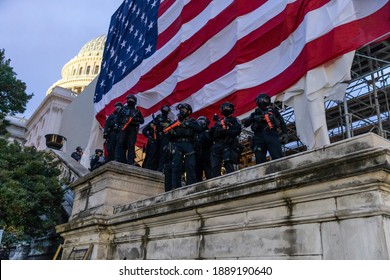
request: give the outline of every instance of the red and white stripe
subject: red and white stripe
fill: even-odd
[[[112,88],[95,107],[99,123],[104,124],[105,116],[112,112],[114,102],[124,102],[128,93],[138,93],[138,105],[145,118],[145,123],[150,122],[152,114],[157,114],[163,104],[175,105],[181,102],[186,102],[192,105],[195,115],[203,115],[210,117],[215,113],[219,113],[219,105],[226,101],[232,102],[236,107],[235,115],[241,115],[255,108],[254,99],[259,93],[264,92],[272,96],[291,86],[308,71],[332,59],[373,41],[386,38],[390,33],[390,5],[388,0],[274,0],[270,1],[256,0],[165,0],[160,5],[158,24],[159,35],[157,51],[126,77]]]

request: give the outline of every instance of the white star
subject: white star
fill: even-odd
[[[142,11],[139,9],[138,9],[136,14],[137,18],[140,13]]]
[[[143,37],[141,33],[138,40],[140,44],[140,42],[141,42]]]
[[[126,66],[124,66],[122,70],[122,75],[125,71],[126,69]]]
[[[118,64],[118,68],[122,67],[123,63],[123,61],[121,59],[120,62]]]
[[[130,55],[131,58],[134,54],[135,52],[134,49]]]
[[[130,33],[132,33],[134,28],[134,27],[133,23],[130,28]]]
[[[131,50],[131,46],[129,46],[126,51],[127,55]]]
[[[104,87],[105,85],[105,80],[102,80],[100,84],[100,87]]]
[[[155,1],[154,1],[151,6],[153,9],[155,7],[157,2]]]
[[[145,13],[142,13],[141,20],[144,20],[145,16]]]
[[[116,63],[118,59],[118,56],[116,56],[114,60],[114,63]]]
[[[137,38],[139,30],[137,29],[134,35],[135,38]]]
[[[133,14],[137,8],[137,6],[135,4],[132,9]]]
[[[112,49],[110,56],[111,59],[115,54],[115,53]]]
[[[113,74],[113,71],[110,71],[109,75],[108,73],[109,78],[111,78]]]
[[[138,55],[137,54],[133,60],[135,64],[138,60]]]
[[[125,41],[122,41],[121,46],[121,48],[127,47],[126,46],[127,41],[123,40]]]
[[[111,33],[114,29],[114,26],[111,26],[110,31]]]
[[[149,44],[147,48],[145,49],[146,53],[152,52],[151,51],[152,47],[153,46]]]
[[[153,29],[154,24],[153,20],[149,25],[148,27],[149,31],[152,27]]]
[[[126,21],[125,26],[126,29],[129,24],[129,21]]]

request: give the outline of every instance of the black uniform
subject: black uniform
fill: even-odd
[[[202,181],[204,175],[208,179],[212,178],[211,167],[211,158],[210,160],[211,153],[211,149],[213,142],[210,137],[209,130],[208,126],[210,122],[207,118],[202,116],[197,119],[198,123],[202,130],[196,134],[195,139],[195,144],[194,146],[196,154],[196,171],[197,181]]]
[[[71,157],[77,161],[78,162],[80,162],[81,159],[83,154],[83,151],[81,147],[77,147],[76,150],[77,151],[74,151],[71,155]]]
[[[232,116],[228,116],[221,120],[216,122],[214,126],[210,128],[210,136],[214,143],[211,149],[211,159],[212,177],[216,177],[221,175],[222,160],[223,161],[226,172],[229,173],[234,171],[234,163],[236,163],[233,154],[234,145],[239,143],[237,138],[241,132],[241,126],[237,118]]]
[[[281,128],[285,142],[287,139],[287,128],[284,120],[279,111],[270,104],[270,100],[262,94],[255,100],[259,107],[247,118],[243,120],[243,125],[247,127],[251,126],[251,130],[254,132],[253,143],[253,148],[256,160],[256,164],[262,163],[266,161],[267,152],[269,152],[272,159],[277,159],[283,156],[280,139],[279,139],[278,128]],[[260,98],[265,98],[263,103]]]
[[[136,140],[139,128],[139,125],[144,123],[144,119],[140,111],[135,108],[136,100],[135,96],[131,95],[132,97],[127,96],[128,100],[126,105],[122,107],[118,114],[117,121],[118,128],[120,129],[116,149],[115,156],[115,160],[120,162],[129,164],[134,165],[135,159],[135,148]]]
[[[148,142],[146,148],[146,155],[143,163],[143,167],[148,169],[155,170],[162,172],[163,170],[165,161],[167,160],[165,154],[163,153],[164,147],[168,145],[169,140],[163,131],[165,128],[169,126],[172,122],[168,115],[169,109],[167,112],[158,115],[147,125],[146,125],[142,131],[143,135],[148,138]]]
[[[192,112],[192,107],[188,104],[184,103],[177,106],[180,111],[178,115],[180,125],[170,130],[167,135],[172,143],[172,161],[171,186],[168,181],[170,176],[169,170],[165,170],[166,174],[166,190],[175,189],[182,187],[182,183],[181,179],[182,173],[182,163],[184,158],[186,178],[186,186],[196,182],[196,169],[195,171],[196,164],[194,144],[195,133],[201,131],[201,129],[198,123],[194,118],[190,118],[189,116]]]
[[[117,103],[115,107],[116,107],[116,109],[112,114],[108,116],[105,123],[103,135],[104,139],[106,139],[105,143],[105,147],[107,152],[107,156],[106,161],[108,162],[114,160],[115,160],[115,152],[116,144],[118,140],[119,130],[117,122],[117,117],[122,105],[121,103]]]
[[[103,150],[99,149],[98,148],[95,152],[95,154],[91,157],[90,166],[90,171],[92,171],[103,165],[104,165],[105,161],[105,157],[103,155]]]

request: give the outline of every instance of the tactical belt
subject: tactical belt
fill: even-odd
[[[189,142],[193,143],[194,141],[194,139],[186,138],[179,138],[175,139],[175,142]]]

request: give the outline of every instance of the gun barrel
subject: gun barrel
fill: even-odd
[[[264,117],[270,129],[274,128],[273,127],[272,123],[269,117],[269,114],[265,114]]]
[[[181,124],[179,120],[177,120],[177,121],[164,129],[163,132],[166,133],[170,130],[180,125]]]
[[[224,118],[223,120],[222,118],[221,122],[222,128],[226,130],[227,128]]]
[[[129,122],[125,122],[127,123],[123,126],[122,130],[125,130],[130,123],[131,123],[133,118],[131,116],[128,121]]]

